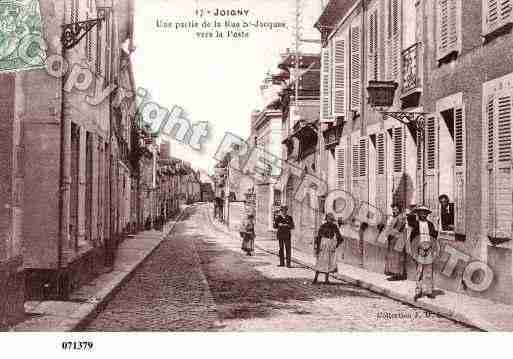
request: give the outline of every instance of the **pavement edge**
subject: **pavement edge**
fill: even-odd
[[[147,252],[138,262],[134,263],[124,276],[115,282],[110,283],[99,291],[99,296],[94,297],[99,298],[98,302],[92,304],[88,303],[71,314],[70,317],[75,319],[68,320],[70,323],[65,323],[64,332],[74,332],[83,330],[105,307],[113,296],[117,293],[124,283],[130,279],[134,273],[145,261],[161,244],[173,231],[177,224],[185,214],[192,206],[186,206],[180,213],[176,219],[172,221],[169,230],[163,233],[161,239],[151,248]]]
[[[373,292],[401,302],[439,315],[443,317],[463,324],[477,329],[481,331],[496,331],[499,330],[489,323],[477,318],[473,318],[465,313],[452,310],[438,304],[425,302],[424,300],[413,301],[413,298],[393,291],[387,288],[340,273],[330,274],[334,278],[361,288],[367,289]],[[228,228],[224,224],[216,223],[211,217],[209,210],[208,218],[214,227],[238,240],[240,239],[237,233],[233,230]],[[313,270],[313,265],[292,256],[292,262]],[[255,240],[255,248],[273,255],[278,255],[278,251],[270,250],[260,246]]]

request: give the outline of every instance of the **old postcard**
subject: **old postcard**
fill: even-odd
[[[7,332],[54,332],[80,334],[75,341],[62,337],[58,345],[62,352],[94,351],[96,341],[82,339],[96,332],[428,332],[513,331],[513,0],[0,0],[0,263],[0,330]]]

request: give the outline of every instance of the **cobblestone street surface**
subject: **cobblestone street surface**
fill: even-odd
[[[85,330],[92,331],[237,331],[321,330],[368,331],[376,330],[397,331],[468,331],[472,329],[433,314],[428,313],[363,289],[332,280],[332,285],[311,285],[313,274],[311,270],[299,267],[289,268],[277,267],[278,260],[275,256],[258,250],[253,257],[244,256],[240,249],[240,242],[218,230],[211,224],[206,205],[193,207],[168,237],[141,266]]]

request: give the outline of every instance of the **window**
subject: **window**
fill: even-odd
[[[433,212],[432,218],[438,222],[440,230],[454,232],[462,237],[465,233],[465,191],[466,179],[465,128],[464,107],[459,96],[458,98],[452,97],[443,100],[438,106],[438,118],[433,117],[427,118],[425,132],[425,148],[426,152],[425,175],[426,191],[425,196],[428,204]]]
[[[331,61],[331,41],[329,41],[326,47],[322,48],[322,79],[321,96],[322,100],[321,107],[321,117],[326,120],[330,119],[332,110],[331,107],[332,100],[331,93],[331,85],[330,81],[331,75],[331,71],[330,67]]]
[[[370,11],[368,22],[369,23],[368,30],[368,69],[368,80],[379,80],[379,63],[378,42],[379,44],[378,35],[378,11],[379,10],[375,9]]]
[[[384,132],[378,132],[375,137],[375,192],[376,200],[375,198],[376,207],[380,209],[384,213],[388,212],[387,200],[388,196],[387,175],[386,157],[387,159],[386,146],[387,134]]]
[[[340,190],[345,190],[346,188],[345,182],[346,160],[345,158],[346,150],[343,146],[338,146],[336,149],[335,155],[336,159],[336,177],[337,179],[336,184],[336,188]]]
[[[368,155],[368,138],[366,137],[353,140],[352,149],[352,193],[358,201],[363,201],[368,202],[368,181],[367,177],[369,156]]]
[[[346,37],[344,34],[334,39],[334,116],[345,116],[346,110],[346,92],[345,88],[346,84]]]
[[[485,35],[490,34],[504,27],[504,26],[512,24],[513,20],[512,14],[513,4],[513,0],[483,0],[483,32]]]
[[[396,80],[400,73],[401,39],[401,5],[400,0],[388,0],[388,28],[387,53],[387,77],[391,80]]]
[[[513,201],[512,168],[512,132],[513,92],[511,88],[507,88],[486,94],[485,102],[484,114],[486,121],[486,148],[487,164],[486,171],[487,175],[486,192],[488,210],[487,217],[488,237],[495,239],[512,239]]]
[[[447,59],[451,59],[453,55],[457,54],[460,50],[460,40],[461,33],[460,28],[461,6],[461,0],[437,0],[437,59],[442,62]]]
[[[350,33],[350,41],[351,43],[350,47],[351,53],[351,92],[350,96],[351,100],[351,109],[360,112],[361,98],[361,40],[360,25],[352,25]]]

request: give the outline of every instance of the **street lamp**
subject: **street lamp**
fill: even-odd
[[[383,118],[391,117],[404,124],[413,126],[417,139],[418,150],[422,159],[420,164],[421,168],[422,191],[422,205],[425,205],[425,131],[425,112],[413,112],[395,111],[391,112],[383,110],[392,106],[398,84],[393,81],[370,81],[367,89],[369,96],[368,101],[369,105],[378,111],[383,114]]]

